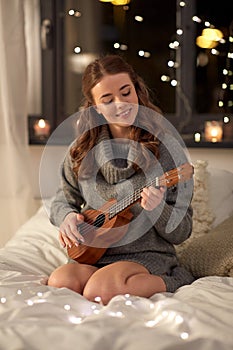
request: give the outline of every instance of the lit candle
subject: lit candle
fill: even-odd
[[[34,124],[33,129],[34,127],[34,132],[35,136],[40,137],[48,137],[50,133],[50,125],[48,121],[43,119],[38,119]]]
[[[218,121],[207,121],[205,124],[205,140],[213,143],[222,141],[223,128],[222,127],[222,122]]]
[[[201,134],[198,132],[197,131],[194,135],[194,141],[196,142],[200,142],[201,140]]]

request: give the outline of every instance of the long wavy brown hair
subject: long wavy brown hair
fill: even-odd
[[[130,64],[128,64],[120,55],[109,55],[98,58],[87,66],[82,77],[82,90],[84,98],[82,104],[78,126],[79,126],[79,136],[76,140],[70,151],[73,163],[73,169],[77,177],[82,161],[90,150],[95,146],[102,127],[106,122],[96,124],[92,121],[101,117],[92,106],[94,106],[94,102],[92,94],[92,90],[95,85],[100,82],[103,77],[107,75],[112,75],[122,73],[127,73],[135,87],[139,102],[139,106],[143,106],[148,108],[148,112],[141,113],[137,115],[137,125],[132,125],[131,127],[129,139],[133,140],[142,145],[142,149],[147,149],[153,153],[158,159],[159,155],[158,149],[159,147],[159,140],[155,135],[154,124],[155,126],[155,120],[151,116],[151,110],[160,114],[161,116],[161,111],[157,106],[152,103],[149,90],[142,78],[137,74]],[[145,160],[148,158],[145,153],[144,156]]]

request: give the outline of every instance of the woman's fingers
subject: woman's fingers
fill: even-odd
[[[60,227],[59,232],[59,240],[61,244],[63,247],[67,246],[71,247],[73,242],[77,246],[80,242],[84,243],[84,239],[82,235],[80,233],[78,229],[78,225],[80,225],[84,220],[84,218],[82,214],[78,214],[73,212],[67,215],[64,220]]]
[[[62,247],[65,248],[66,246],[65,240],[64,240],[62,232],[59,231],[59,241]]]
[[[67,246],[71,247],[73,242],[72,241],[68,236],[66,233],[59,231],[59,240],[63,248],[65,248]]]
[[[160,187],[159,189],[152,186],[148,187],[149,188],[146,187],[144,188],[141,194],[142,199],[141,201],[141,205],[145,210],[149,210],[150,211],[156,208],[161,202],[164,196],[165,190],[165,188],[164,187]]]

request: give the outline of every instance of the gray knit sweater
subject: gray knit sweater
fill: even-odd
[[[140,158],[137,153],[137,143],[110,139],[107,126],[103,126],[98,142],[91,154],[87,156],[83,166],[91,168],[90,177],[80,180],[74,174],[72,168],[72,162],[69,151],[62,164],[61,183],[51,207],[50,221],[56,226],[60,226],[66,215],[72,211],[79,212],[90,208],[99,209],[109,198],[115,198],[120,201],[134,192],[148,184],[156,177],[160,177],[164,173],[188,161],[186,155],[180,144],[170,136],[164,136],[159,148],[159,160],[150,154],[151,166],[147,169],[135,171],[132,162],[136,162],[140,166]],[[180,286],[191,282],[193,278],[185,269],[179,266],[173,244],[180,244],[190,236],[192,229],[192,209],[190,204],[193,190],[193,183],[192,179],[176,185],[167,189],[164,199],[160,205],[152,211],[143,210],[139,203],[134,204],[131,209],[133,216],[126,235],[119,241],[107,249],[96,265],[100,267],[113,262],[123,260],[141,262],[151,273],[163,276],[168,291],[174,291]]]

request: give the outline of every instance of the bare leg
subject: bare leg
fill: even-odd
[[[166,284],[160,276],[151,275],[145,267],[135,262],[121,261],[119,262],[113,263],[98,270],[90,276],[83,290],[83,294],[88,300],[94,301],[96,296],[100,296],[104,304],[107,304],[113,296],[120,294],[124,294],[128,293],[134,295],[145,297],[149,297],[158,292],[166,292]]]
[[[82,294],[84,288],[87,282],[90,277],[97,269],[96,267],[90,265],[75,263],[69,263],[62,266],[61,266],[54,271],[53,271],[48,280],[48,285],[51,286],[59,288],[64,287],[68,288]]]

